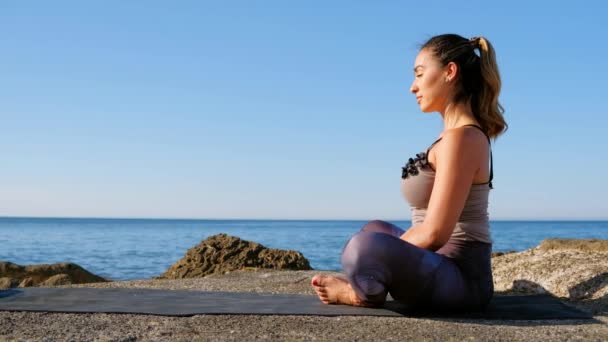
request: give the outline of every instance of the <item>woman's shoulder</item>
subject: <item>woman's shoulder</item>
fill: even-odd
[[[449,157],[456,157],[466,155],[476,160],[476,157],[481,158],[488,152],[488,141],[487,137],[480,129],[469,126],[465,127],[458,127],[444,131],[440,136],[441,142],[437,148],[436,155],[441,159],[442,156]]]
[[[481,144],[487,146],[487,136],[478,128],[470,126],[463,126],[460,127],[449,129],[442,132],[439,138],[443,144],[455,144],[457,145],[464,144],[468,145],[473,144]]]
[[[487,141],[487,135],[477,126],[469,125],[465,125],[467,126],[462,126],[446,130],[441,133],[440,137],[442,140],[448,137],[457,141],[460,139],[472,139],[474,143],[474,141],[482,137],[482,141]]]

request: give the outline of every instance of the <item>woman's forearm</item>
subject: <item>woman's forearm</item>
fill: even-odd
[[[405,233],[400,236],[400,240],[401,239],[421,248],[427,249],[435,251],[441,247],[440,243],[430,231],[421,225],[414,225],[408,229]]]

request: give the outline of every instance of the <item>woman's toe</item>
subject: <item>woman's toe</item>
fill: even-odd
[[[316,275],[311,279],[311,284],[314,286],[318,286],[316,287],[322,286],[322,280],[323,276],[321,275]]]

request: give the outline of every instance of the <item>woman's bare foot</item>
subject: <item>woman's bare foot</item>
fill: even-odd
[[[347,280],[337,276],[319,275],[315,275],[312,279],[311,283],[321,301],[326,304],[341,304],[357,306],[372,306],[359,299]]]

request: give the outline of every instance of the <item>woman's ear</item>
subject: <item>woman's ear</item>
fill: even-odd
[[[448,83],[454,80],[459,72],[457,64],[453,62],[449,62],[445,67],[445,79]]]

